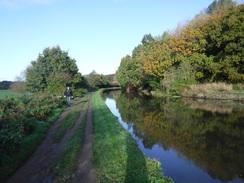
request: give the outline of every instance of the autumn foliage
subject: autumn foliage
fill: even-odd
[[[182,27],[173,32],[164,32],[162,36],[154,37],[149,34],[144,36],[141,43],[133,50],[132,55],[128,55],[121,60],[121,63],[116,73],[116,78],[122,87],[126,88],[131,85],[135,86],[139,89],[155,90],[164,88],[163,83],[168,83],[165,77],[172,71],[179,74],[181,73],[173,71],[180,68],[181,63],[186,63],[193,69],[192,73],[194,80],[200,83],[213,82],[244,83],[244,41],[243,37],[244,27],[244,4],[238,5],[230,0],[220,0],[214,2],[202,13],[195,16],[195,18]],[[182,79],[178,84],[183,85],[192,83],[185,83]]]

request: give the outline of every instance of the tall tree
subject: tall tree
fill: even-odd
[[[31,66],[28,67],[26,71],[26,87],[28,91],[35,92],[47,90],[57,93],[56,92],[60,93],[63,88],[67,85],[75,86],[82,81],[81,73],[78,73],[78,69],[76,63],[76,61],[68,56],[68,52],[62,51],[60,47],[57,46],[52,48],[45,48],[42,54],[39,54],[37,60],[31,62]]]
[[[244,41],[243,37],[244,27],[244,5],[239,5],[239,6],[231,8],[216,15],[210,16],[208,20],[201,28],[206,32],[206,39],[208,43],[206,49],[206,55],[214,57],[215,66],[218,65],[218,71],[215,75],[215,80],[230,81],[233,83],[240,82],[244,82]]]

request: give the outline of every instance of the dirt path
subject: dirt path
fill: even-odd
[[[14,174],[6,183],[47,183],[58,182],[54,181],[54,177],[53,168],[57,160],[65,145],[76,130],[80,124],[84,115],[83,105],[82,107],[79,118],[76,123],[74,127],[66,133],[64,137],[60,143],[54,143],[53,140],[56,133],[59,125],[66,115],[70,108],[66,108],[55,123],[54,122],[52,126],[49,130],[46,137],[42,143],[22,167],[19,168]],[[85,182],[95,182],[95,173],[92,169],[91,162],[92,151],[91,153],[92,122],[91,115],[92,117],[91,96],[89,102],[89,107],[87,119],[87,123],[85,135],[86,135],[84,146],[81,151],[81,157],[78,162],[77,169],[77,176],[74,182],[82,182],[81,179]],[[72,105],[76,105],[79,101],[74,101]]]
[[[85,138],[84,142],[83,147],[81,150],[78,162],[77,163],[76,177],[75,178],[73,182],[76,183],[95,183],[96,181],[96,173],[92,167],[92,124],[92,97],[90,97],[89,102],[89,106],[87,116],[87,120],[85,132]]]

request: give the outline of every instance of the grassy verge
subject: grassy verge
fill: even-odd
[[[87,96],[83,98],[82,97],[81,101],[78,102],[78,105],[76,105],[72,106],[70,111],[67,114],[64,119],[61,123],[59,127],[58,131],[55,136],[54,140],[56,143],[61,141],[67,130],[71,129],[74,125],[77,119],[79,118],[81,105],[80,104],[84,103],[87,99],[88,96]]]
[[[55,173],[58,178],[60,182],[68,182],[75,176],[74,172],[74,168],[75,168],[79,153],[80,150],[83,143],[84,135],[84,130],[86,122],[87,117],[86,113],[87,113],[88,104],[86,103],[84,106],[84,116],[82,121],[79,127],[73,135],[69,141],[64,148],[55,166]]]
[[[108,108],[100,95],[100,92],[96,92],[93,97],[92,101],[93,105],[93,126],[94,130],[93,139],[93,166],[95,167],[97,174],[97,182],[103,183],[108,182],[116,182],[133,183],[138,182],[143,183],[154,182],[161,183],[168,182],[172,182],[172,180],[164,177],[160,171],[160,167],[159,163],[155,160],[148,158],[142,153],[138,147],[136,142],[132,138],[129,133],[120,125],[116,117],[112,114]]]

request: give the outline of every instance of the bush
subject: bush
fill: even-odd
[[[165,73],[164,79],[162,80],[161,85],[164,91],[165,91],[168,93],[172,92],[176,94],[180,94],[184,89],[186,87],[191,84],[196,84],[197,82],[195,78],[195,69],[187,62],[182,62],[178,68],[173,67],[167,71]]]
[[[57,97],[52,97],[48,95],[42,93],[37,95],[24,95],[20,97],[6,98],[0,101],[0,154],[3,155],[0,159],[1,164],[15,153],[15,150],[18,149],[24,138],[28,136],[33,134],[40,120],[41,121],[46,121],[51,114],[53,109],[59,108],[64,104],[64,100]]]
[[[77,89],[73,90],[73,93],[74,97],[81,97],[88,93],[87,89],[79,88],[81,89]]]

